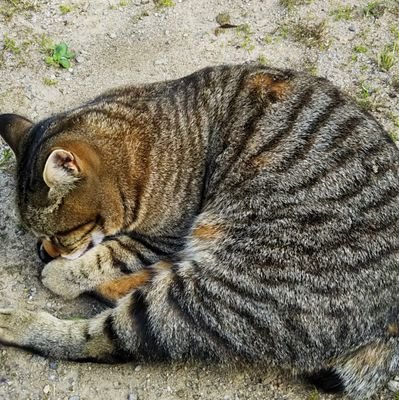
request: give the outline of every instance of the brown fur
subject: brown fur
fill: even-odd
[[[136,289],[142,286],[150,280],[151,276],[151,271],[147,270],[142,270],[133,274],[116,279],[112,281],[108,281],[96,287],[96,291],[99,295],[105,299],[112,301],[116,301],[123,297],[127,294]]]
[[[193,237],[199,239],[203,239],[210,240],[215,239],[222,236],[223,234],[223,230],[220,225],[212,224],[205,224],[201,225],[197,225],[193,232]]]
[[[265,100],[268,99],[272,101],[276,101],[281,100],[288,94],[291,89],[291,86],[289,81],[285,79],[274,77],[276,76],[260,73],[262,74],[255,74],[250,77],[247,82],[247,87],[252,90],[261,98]]]

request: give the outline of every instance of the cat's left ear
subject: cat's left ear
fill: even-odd
[[[68,185],[72,184],[79,179],[80,169],[79,161],[73,153],[64,149],[55,149],[48,157],[43,172],[43,178],[47,186],[51,188]]]
[[[14,153],[18,157],[19,155],[21,142],[31,128],[33,124],[32,122],[24,117],[14,114],[0,114],[0,135],[6,142],[10,147]]]

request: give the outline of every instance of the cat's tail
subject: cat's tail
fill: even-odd
[[[309,381],[322,391],[330,393],[345,393],[351,398],[358,400],[370,398],[380,388],[395,374],[399,373],[399,340],[396,336],[370,343],[342,357],[337,358],[332,362],[330,367],[321,370],[307,377]]]

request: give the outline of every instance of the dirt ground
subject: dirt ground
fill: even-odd
[[[327,77],[353,96],[375,115],[393,137],[399,137],[399,0],[376,1],[266,0],[162,0],[155,4],[152,0],[41,1],[0,0],[0,113],[16,112],[35,120],[79,104],[109,88],[124,84],[156,81],[180,77],[208,65],[256,61],[282,67],[301,69]],[[0,347],[0,399],[60,399],[79,400],[94,399],[165,400],[190,399],[221,400],[270,399],[311,400],[336,398],[317,394],[314,389],[276,371],[258,367],[240,367],[232,368],[199,364],[145,365],[130,364],[113,366],[64,362],[42,358],[17,349]],[[62,317],[90,316],[98,312],[102,306],[88,297],[69,302],[57,298],[41,285],[34,239],[20,227],[15,211],[14,200],[15,181],[13,174],[15,162],[6,146],[0,141],[0,307],[23,306],[33,309],[43,309]],[[76,54],[69,69],[58,68],[45,62],[54,43],[66,42]],[[387,390],[376,398],[393,399],[395,395]]]

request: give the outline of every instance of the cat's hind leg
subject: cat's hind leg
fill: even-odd
[[[332,362],[330,367],[321,370],[308,378],[310,382],[320,389],[326,392],[335,393],[343,392],[353,399],[359,400],[371,398],[382,386],[388,382],[391,377],[399,372],[399,342],[398,338],[385,338],[363,346],[350,354],[338,358]]]

